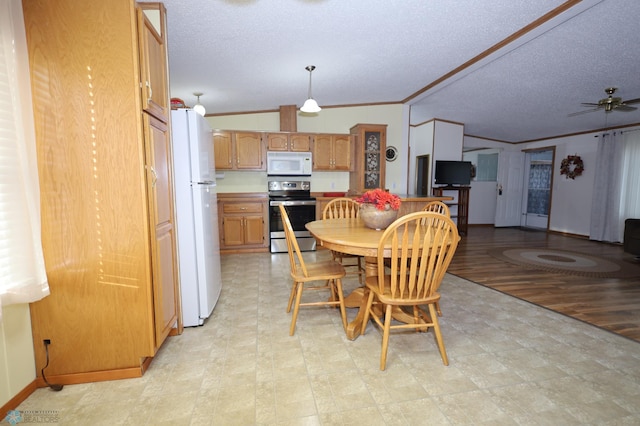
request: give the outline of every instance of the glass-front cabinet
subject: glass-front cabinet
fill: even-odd
[[[354,165],[353,169],[350,173],[350,190],[359,193],[372,189],[385,187],[386,143],[386,131],[387,125],[381,124],[357,124],[350,129],[354,146]]]

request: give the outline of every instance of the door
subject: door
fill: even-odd
[[[333,155],[332,153],[333,160],[333,168],[337,170],[343,170],[347,171],[351,169],[351,162],[350,158],[351,154],[351,145],[350,136],[346,135],[347,136],[333,136]]]
[[[532,151],[525,153],[525,168],[527,179],[527,191],[523,192],[524,220],[523,226],[535,228],[547,229],[550,207],[552,174],[554,153],[554,149],[544,149],[546,150]]]
[[[166,120],[168,113],[168,89],[166,67],[167,62],[164,34],[163,34],[165,23],[165,9],[161,3],[153,9],[137,8],[139,46],[140,47],[141,87],[143,109],[157,117]],[[146,15],[156,13],[160,7],[158,15],[160,28],[156,28],[152,22]]]
[[[193,190],[195,237],[195,255],[197,259],[198,293],[198,317],[194,320],[199,320],[199,324],[187,323],[185,312],[185,326],[200,325],[204,319],[209,317],[219,297],[221,289],[221,268],[220,261],[217,204],[217,197],[214,185],[194,185]]]
[[[146,163],[148,178],[147,184],[150,219],[151,246],[153,279],[153,299],[156,348],[160,346],[177,320],[178,316],[177,260],[176,251],[172,181],[170,162],[170,139],[166,124],[145,113],[143,114],[145,127]]]
[[[524,153],[520,151],[510,151],[504,150],[499,153],[498,166],[497,197],[496,206],[495,227],[499,227],[520,226],[522,213],[522,194],[524,175]]]
[[[429,155],[421,155],[416,158],[417,162],[416,167],[416,190],[418,195],[429,195],[429,184],[430,180],[429,175]]]

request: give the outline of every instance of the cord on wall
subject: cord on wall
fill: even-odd
[[[43,342],[45,347],[46,359],[46,363],[44,367],[42,368],[41,373],[43,379],[46,384],[54,391],[60,391],[63,389],[63,385],[59,384],[51,384],[48,382],[44,373],[44,370],[48,367],[49,363],[49,352],[48,348],[51,343],[51,339],[44,339]]]

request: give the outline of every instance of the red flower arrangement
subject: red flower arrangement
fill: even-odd
[[[393,210],[397,210],[400,208],[401,202],[400,198],[396,195],[390,193],[382,189],[379,188],[365,192],[361,197],[356,198],[356,202],[363,204],[371,204],[375,206],[377,210],[387,210],[387,204]]]

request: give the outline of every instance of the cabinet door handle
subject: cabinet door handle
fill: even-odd
[[[148,90],[148,97],[147,102],[150,103],[151,103],[152,99],[152,90],[150,82],[147,79],[146,84],[146,86]]]
[[[149,166],[149,168],[153,176],[152,183],[152,187],[154,187],[156,186],[157,178],[157,174],[153,166]]]

